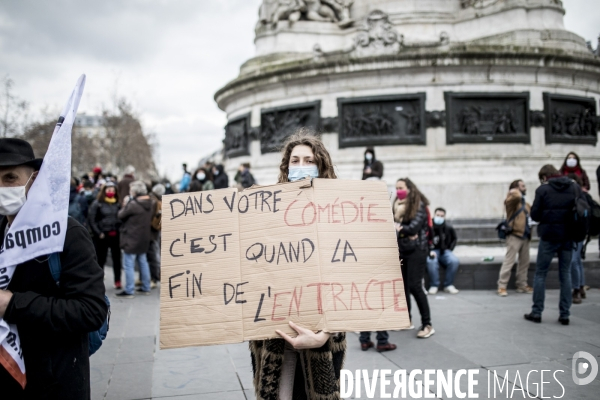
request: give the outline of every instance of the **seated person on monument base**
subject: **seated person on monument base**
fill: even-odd
[[[446,222],[446,210],[440,207],[435,210],[433,221],[433,239],[430,254],[427,260],[427,265],[430,281],[430,287],[428,293],[433,295],[438,292],[440,284],[439,271],[440,265],[444,266],[446,270],[443,289],[445,293],[456,294],[460,292],[454,285],[454,278],[460,264],[458,259],[453,252],[457,242],[457,236],[453,227]]]

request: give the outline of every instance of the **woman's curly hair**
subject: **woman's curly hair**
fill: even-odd
[[[319,178],[323,178],[336,179],[337,177],[334,171],[334,167],[329,153],[317,133],[312,129],[303,127],[298,129],[295,133],[288,137],[282,147],[282,158],[281,162],[278,183],[288,182],[289,165],[292,151],[297,145],[304,145],[310,147],[314,155],[314,160],[319,172]]]

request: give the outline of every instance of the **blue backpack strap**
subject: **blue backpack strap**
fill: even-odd
[[[51,253],[53,254],[49,255],[48,262],[51,274],[53,278],[57,285],[59,284],[60,276],[61,272],[61,268],[60,253]]]
[[[90,356],[96,352],[101,346],[103,341],[106,337],[109,329],[110,309],[110,302],[107,296],[105,294],[104,299],[108,307],[108,315],[102,326],[99,330],[88,333],[88,347]],[[51,274],[57,285],[59,284],[61,269],[60,253],[51,253],[48,258],[48,262]]]

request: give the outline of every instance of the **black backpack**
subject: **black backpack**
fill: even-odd
[[[568,227],[571,240],[575,242],[580,242],[586,239],[590,230],[592,215],[590,205],[586,197],[582,195],[582,191],[573,183],[573,188],[575,192],[575,199],[570,223]]]
[[[590,224],[588,234],[591,237],[600,235],[600,205],[589,196],[588,200],[590,204],[591,212]]]
[[[581,256],[584,261],[586,258],[586,254],[587,246],[591,240],[592,236],[598,236],[600,233],[600,205],[596,202],[587,193],[586,197],[590,205],[591,211],[590,225],[588,233],[587,238],[581,251]]]

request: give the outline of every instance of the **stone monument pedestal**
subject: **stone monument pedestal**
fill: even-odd
[[[275,17],[275,4],[282,8],[286,2],[265,0],[256,32],[257,56],[242,65],[240,75],[217,92],[214,98],[228,116],[224,145],[227,171],[233,175],[241,162],[251,162],[252,172],[261,185],[276,182],[280,157],[277,148],[299,126],[311,126],[321,133],[341,179],[361,179],[364,149],[372,146],[385,167],[384,177],[391,189],[399,177],[410,177],[429,198],[433,207],[443,206],[451,219],[500,219],[509,182],[524,178],[531,197],[539,184],[537,174],[542,165],[550,163],[559,168],[568,152],[576,151],[589,175],[594,197],[599,192],[594,172],[600,163],[597,106],[600,95],[600,59],[588,48],[582,38],[564,29],[562,3],[554,0],[391,0],[321,1],[321,17],[333,9],[334,21],[318,21],[304,12]],[[332,2],[346,6],[347,16],[328,4]]]

